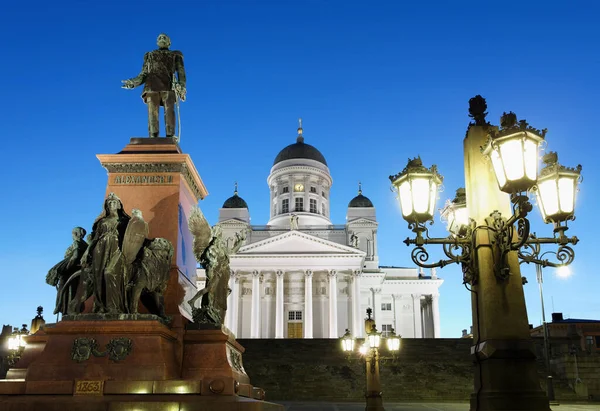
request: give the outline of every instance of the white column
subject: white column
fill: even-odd
[[[398,298],[399,296],[395,294],[392,295],[393,303],[392,301],[393,319],[393,325],[392,325],[396,334],[401,334],[400,330],[398,325],[399,317],[397,310],[397,307],[399,304]]]
[[[337,301],[337,272],[334,270],[330,270],[328,274],[329,282],[329,338],[339,338],[338,332]]]
[[[238,331],[239,310],[240,292],[240,276],[237,272],[232,275],[233,279],[232,286],[232,293],[231,291],[232,299],[231,310],[230,323],[231,327],[230,329],[237,337]]]
[[[233,316],[233,294],[234,284],[235,280],[233,271],[231,270],[228,284],[228,288],[231,290],[227,297],[227,309],[225,313],[225,317],[223,323],[230,331],[232,327],[231,320]]]
[[[378,254],[377,247],[377,230],[372,230],[372,236],[373,240],[372,247],[372,256],[374,257]]]
[[[259,271],[252,271],[252,294],[251,317],[251,338],[260,338],[260,286]]]
[[[353,273],[352,303],[352,308],[353,328],[352,332],[355,338],[363,335],[362,331],[364,320],[362,319],[361,312],[360,289],[360,280],[362,273],[360,270],[355,270]]]
[[[412,294],[413,304],[413,315],[414,329],[414,333],[413,338],[422,338],[421,317],[421,305],[420,301],[421,297],[421,294]]]
[[[424,303],[422,299],[421,298],[420,305],[420,315],[421,329],[422,337],[426,339],[427,333],[427,325],[425,321],[426,316],[424,312],[425,310]]]
[[[275,334],[275,338],[284,338],[284,274],[282,270],[278,270],[276,274],[276,311]]]
[[[313,274],[311,270],[306,270],[305,275],[305,301],[304,324],[304,338],[313,338],[313,293],[312,278]]]
[[[436,293],[432,294],[432,302],[433,320],[434,338],[441,338],[440,331],[440,323],[439,300],[439,293]]]
[[[379,288],[372,288],[371,291],[372,291],[373,307],[373,319],[375,320],[376,324],[379,328],[378,331],[381,331],[381,326],[382,326],[380,322],[381,316],[381,289]]]

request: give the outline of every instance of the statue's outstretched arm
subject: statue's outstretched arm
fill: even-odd
[[[149,65],[148,53],[146,53],[144,57],[144,61],[142,69],[138,76],[126,80],[122,80],[122,88],[130,89],[144,84],[148,73],[148,63]]]
[[[201,211],[197,206],[193,206],[188,222],[188,227],[194,238],[193,247],[195,256],[197,261],[201,261],[201,257],[204,251],[208,246],[212,237],[211,228]]]

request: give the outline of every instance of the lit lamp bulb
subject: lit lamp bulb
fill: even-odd
[[[353,351],[354,347],[354,340],[351,335],[348,329],[347,328],[344,335],[341,339],[342,347],[343,351],[348,352],[349,352]]]
[[[546,131],[532,128],[523,120],[518,123],[515,113],[504,113],[501,119],[501,130],[492,130],[488,143],[483,150],[483,154],[490,156],[500,190],[509,194],[527,191],[536,183],[538,167],[538,151],[539,145],[544,139]]]
[[[12,351],[12,350],[16,350],[18,349],[18,345],[17,336],[15,335],[13,335],[8,338],[8,349]]]
[[[362,355],[366,355],[366,354],[368,350],[367,342],[359,347],[359,353]]]
[[[466,201],[466,192],[464,188],[457,189],[455,198],[451,201],[447,201],[446,205],[441,212],[442,220],[445,220],[447,224],[447,230],[453,235],[461,237],[467,233],[469,228],[470,223]]]
[[[435,204],[437,198],[438,190],[442,183],[443,178],[437,171],[437,167],[434,165],[429,169],[423,166],[421,159],[419,157],[410,160],[404,170],[396,175],[389,177],[396,192],[401,208],[403,218],[410,224],[419,223],[424,223],[433,219]]]
[[[569,266],[559,266],[556,271],[557,276],[561,278],[566,278],[570,277],[572,273]]]
[[[371,348],[379,348],[381,340],[381,338],[380,333],[378,333],[375,326],[373,326],[370,333],[369,333],[367,337],[369,346]]]
[[[536,189],[538,202],[543,219],[547,223],[551,222],[557,224],[565,221],[574,219],[575,196],[581,178],[580,174],[582,168],[580,164],[575,168],[570,168],[562,166],[558,163],[558,155],[554,152],[550,152],[543,157],[545,166],[540,172]]]
[[[400,342],[401,338],[395,334],[394,330],[392,327],[390,334],[387,338],[387,344],[388,350],[392,352],[396,352],[399,351],[400,347]]]

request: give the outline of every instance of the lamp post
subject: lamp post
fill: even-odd
[[[545,366],[547,371],[547,392],[548,398],[551,404],[557,405],[558,403],[555,398],[555,395],[553,387],[553,378],[550,371],[550,365],[549,332],[548,327],[545,316],[545,311],[543,295],[543,281],[542,264],[536,264],[536,275],[539,288],[541,304],[544,345]]]
[[[364,343],[358,349],[360,354],[364,356],[366,363],[366,391],[365,395],[366,399],[366,411],[384,411],[379,368],[380,368],[380,355],[379,348],[383,338],[376,328],[375,321],[371,318],[372,308],[367,308],[367,317],[365,320],[365,327],[366,337]],[[395,335],[393,328],[390,334],[385,338],[388,350],[393,353],[399,351],[400,345],[401,337]],[[343,351],[350,353],[354,351],[355,345],[355,340],[347,328],[345,333],[341,340]]]
[[[493,126],[485,120],[487,104],[480,95],[469,100],[469,112],[475,122],[470,124],[464,142],[465,188],[458,191],[455,199],[447,203],[442,213],[450,233],[447,238],[429,238],[426,223],[432,222],[437,194],[443,179],[436,167],[426,168],[419,157],[411,160],[402,172],[389,177],[400,201],[402,215],[416,236],[403,241],[408,245],[414,245],[411,256],[414,263],[423,268],[443,267],[453,263],[461,264],[465,286],[471,293],[475,345],[470,349],[475,361],[474,391],[471,397],[471,411],[496,410],[526,410],[549,411],[549,403],[537,380],[535,353],[529,330],[519,261],[544,266],[561,266],[570,264],[574,258],[574,250],[569,246],[578,243],[577,237],[566,237],[567,224],[574,216],[575,195],[580,178],[581,167],[569,168],[558,165],[556,153],[550,153],[543,159],[547,166],[538,173],[538,151],[547,131],[533,128],[524,120],[518,121],[514,113],[503,113],[500,127]],[[554,225],[554,237],[540,238],[530,231],[530,222],[526,217],[533,208],[527,195],[535,190],[544,221]],[[446,258],[430,263],[426,245],[441,244]],[[555,263],[542,257],[541,245],[557,244]]]

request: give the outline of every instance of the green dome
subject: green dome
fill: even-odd
[[[327,166],[327,162],[321,152],[313,146],[309,144],[304,143],[304,139],[300,136],[299,136],[296,143],[290,145],[281,150],[274,160],[273,166],[283,161],[291,159],[305,159],[314,160],[319,162]]]
[[[357,196],[352,199],[349,203],[348,207],[374,207],[371,201],[368,197],[361,195],[363,194],[358,194]]]
[[[234,195],[226,200],[223,205],[222,208],[248,208],[248,206],[244,199],[242,199],[235,191]]]

